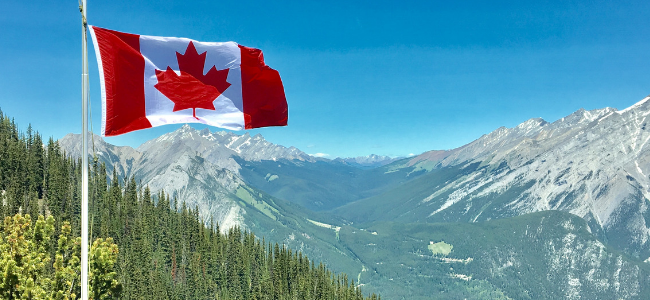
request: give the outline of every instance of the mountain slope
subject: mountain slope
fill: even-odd
[[[650,112],[650,101],[645,100],[621,112],[611,108],[589,111],[580,110],[553,123],[534,118],[514,128],[500,128],[458,149],[429,152],[373,169],[360,169],[341,162],[311,157],[298,150],[268,143],[262,137],[195,130],[185,127],[144,144],[136,150],[126,147],[115,147],[96,140],[100,160],[115,165],[121,177],[134,177],[155,191],[162,189],[186,202],[189,207],[198,206],[201,215],[219,222],[223,229],[233,225],[243,226],[273,241],[283,242],[315,259],[324,261],[337,272],[355,274],[370,291],[380,291],[384,299],[558,299],[642,299],[647,293],[650,250],[648,225],[650,221],[648,179],[649,169],[647,116]],[[444,242],[455,247],[447,256],[427,255],[428,244],[445,248]],[[68,153],[75,153],[75,135],[60,141]],[[529,282],[538,279],[539,284]]]
[[[241,167],[239,172],[246,182],[276,197],[291,201],[311,210],[318,211],[329,210],[351,202],[375,195],[425,173],[421,172],[410,173],[412,168],[406,168],[387,174],[381,169],[361,169],[334,161],[317,161],[312,163],[296,161],[280,160],[246,161],[242,159],[236,158]]]
[[[336,236],[333,230],[316,221],[318,217],[287,201],[275,198],[245,182],[240,176],[241,167],[238,162],[257,163],[263,158],[271,158],[280,161],[297,163],[304,162],[317,163],[318,161],[294,148],[287,148],[268,143],[259,136],[238,135],[195,130],[188,127],[183,128],[146,143],[136,150],[129,147],[117,147],[106,143],[98,137],[94,138],[96,152],[99,160],[115,167],[121,179],[133,177],[144,186],[148,186],[154,194],[162,190],[192,209],[196,207],[203,218],[217,222],[223,232],[234,226],[239,226],[266,237],[269,241],[279,242],[301,251],[314,259],[323,261],[338,272],[356,272],[361,267],[356,258],[347,250],[336,245]],[[68,135],[58,143],[71,155],[79,155],[79,135]]]
[[[650,171],[650,129],[648,117],[650,113],[650,97],[621,112],[610,108],[590,111],[580,110],[551,124],[539,119],[531,119],[514,128],[500,128],[460,148],[448,151],[431,151],[404,162],[388,166],[395,170],[410,168],[430,171],[430,174],[380,195],[366,199],[338,208],[336,212],[348,219],[355,222],[385,220],[407,222],[443,222],[454,221],[473,222],[520,215],[547,210],[559,210],[568,212],[583,218],[590,224],[592,230],[608,243],[636,257],[647,259],[650,255],[650,181],[647,175]]]
[[[589,232],[589,227],[584,220],[570,214],[557,211],[546,211],[517,217],[476,223],[439,223],[431,224],[375,223],[361,229],[345,226],[340,230],[340,242],[357,254],[365,267],[359,276],[361,283],[372,286],[386,299],[566,299],[647,299],[650,292],[650,265],[630,258],[603,244]]]
[[[179,129],[146,142],[136,149],[110,145],[97,136],[93,139],[95,152],[100,161],[106,163],[110,172],[114,166],[121,180],[133,176],[157,191],[164,186],[170,192],[182,191],[185,197],[196,199],[203,191],[186,191],[190,176],[197,176],[207,178],[216,176],[214,172],[219,169],[227,170],[248,184],[257,187],[275,197],[288,200],[315,211],[328,210],[350,202],[378,194],[382,191],[415,177],[424,172],[411,172],[410,167],[387,175],[380,170],[352,166],[344,162],[313,157],[293,147],[286,147],[270,143],[261,136],[239,135],[222,131],[212,132],[206,129],[199,131],[188,126],[184,126]],[[72,157],[80,157],[80,135],[69,134],[58,142]],[[197,165],[190,167],[194,160],[207,166]],[[187,200],[193,204],[197,201]]]
[[[125,174],[131,174],[135,165],[140,161],[142,154],[131,147],[127,146],[117,146],[107,143],[98,135],[89,136],[88,147],[90,151],[95,153],[99,161],[104,163],[111,169],[116,168],[116,170],[121,179],[124,179]],[[68,134],[58,141],[60,148],[69,156],[79,158],[82,151],[81,134]]]

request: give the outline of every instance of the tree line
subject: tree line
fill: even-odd
[[[200,216],[197,208],[188,208],[182,200],[168,195],[162,191],[154,195],[132,177],[121,183],[115,171],[108,177],[106,165],[93,159],[90,168],[89,185],[91,249],[91,298],[98,299],[312,299],[344,300],[381,299],[376,294],[364,296],[359,288],[343,274],[335,274],[322,264],[311,261],[301,253],[267,241],[237,227],[222,231],[217,224]],[[41,135],[29,126],[26,132],[20,132],[15,123],[0,110],[0,167],[1,217],[5,220],[0,231],[0,267],[21,264],[18,271],[0,273],[0,297],[6,299],[75,299],[80,296],[79,277],[81,160],[66,155],[52,138],[44,146]],[[15,255],[20,246],[25,256]]]

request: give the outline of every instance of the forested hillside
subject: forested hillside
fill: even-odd
[[[114,260],[117,284],[111,292],[123,299],[379,299],[373,294],[365,298],[353,281],[342,275],[335,275],[323,265],[311,261],[300,253],[277,244],[270,243],[236,227],[223,234],[214,222],[199,217],[198,209],[186,207],[182,199],[170,198],[163,191],[153,198],[147,186],[140,186],[133,178],[124,183],[107,178],[105,166],[95,161],[91,167],[89,188],[91,217],[91,237],[106,243],[111,237],[119,249],[110,248],[110,242],[104,246],[118,253]],[[0,233],[0,246],[13,243],[12,234],[22,234],[45,254],[39,259],[41,274],[55,274],[62,241],[75,241],[67,249],[78,249],[79,239],[68,239],[66,235],[79,236],[81,161],[67,157],[52,138],[44,145],[41,136],[30,127],[23,133],[19,131],[17,125],[0,111],[0,190],[2,194],[1,217],[6,220]],[[18,260],[7,251],[1,252],[0,266],[4,271]],[[79,269],[71,270],[72,299],[79,296]],[[18,275],[3,271],[1,282],[9,282]],[[25,295],[17,289],[6,297],[11,300]],[[51,217],[46,221],[30,223],[37,215]],[[65,254],[68,260],[78,251],[68,250]],[[39,238],[46,223],[47,239]],[[17,224],[23,224],[25,231],[16,233]]]

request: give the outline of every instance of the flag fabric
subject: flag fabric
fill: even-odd
[[[100,76],[102,99],[102,136],[113,136],[133,131],[167,124],[182,123],[201,123],[228,129],[237,130],[271,126],[286,126],[288,117],[288,109],[283,86],[278,72],[265,64],[261,50],[242,46],[234,42],[200,42],[185,38],[148,36],[119,32],[93,26],[89,26],[96,53]]]

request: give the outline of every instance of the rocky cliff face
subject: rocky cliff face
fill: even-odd
[[[213,218],[225,230],[235,225],[243,226],[245,211],[236,201],[235,195],[238,187],[246,185],[239,176],[240,165],[232,157],[239,157],[249,161],[287,159],[286,160],[310,161],[315,159],[294,147],[288,148],[270,143],[260,135],[252,136],[248,134],[238,135],[222,131],[213,133],[208,130],[198,131],[186,125],[177,130],[149,141],[137,148],[113,146],[105,142],[98,135],[93,138],[95,152],[99,160],[105,162],[110,172],[114,167],[120,179],[134,177],[144,185],[149,186],[153,193],[162,190],[181,199],[191,208],[198,206],[200,212],[206,219]],[[81,150],[80,135],[69,134],[58,142],[68,155],[79,157]]]
[[[95,136],[94,146],[98,159],[115,169],[121,179],[134,177],[155,192],[162,190],[181,199],[190,207],[198,206],[201,216],[217,221],[223,230],[235,225],[244,226],[271,240],[284,242],[316,259],[325,261],[336,270],[357,274],[362,283],[396,299],[430,299],[431,293],[456,290],[458,300],[473,294],[478,299],[596,299],[644,299],[650,279],[647,268],[650,258],[650,166],[649,127],[650,97],[621,112],[611,108],[588,111],[580,110],[552,123],[539,119],[531,119],[513,128],[500,128],[458,149],[429,152],[370,170],[356,169],[345,163],[312,157],[297,149],[272,144],[260,136],[240,135],[224,132],[197,131],[187,126],[145,143],[137,149],[113,146]],[[347,201],[328,203],[341,206],[333,212],[339,216],[321,215],[269,196],[265,192],[299,196],[302,201],[326,200],[338,189],[338,195],[358,192]],[[80,156],[80,139],[78,135],[69,135],[58,142],[69,155]],[[443,241],[455,247],[447,256],[431,255],[428,246]],[[373,163],[384,158],[369,156],[367,161],[354,159],[353,163]],[[443,283],[440,291],[433,288],[439,282]],[[542,211],[549,215],[533,214]],[[337,183],[347,184],[343,189]]]
[[[589,111],[581,110],[550,124],[541,119],[531,119],[513,128],[500,128],[462,147],[446,151],[431,151],[415,157],[399,167],[410,167],[432,171],[451,167],[466,168],[464,173],[442,184],[438,183],[430,187],[430,193],[411,203],[413,211],[418,211],[416,221],[468,221],[472,222],[512,216],[547,210],[559,210],[568,212],[586,219],[602,239],[637,257],[646,258],[650,256],[650,180],[648,176],[650,172],[650,118],[650,98],[646,98],[633,106],[621,111],[610,108]]]
[[[611,108],[586,111],[581,109],[566,117],[551,123],[538,119],[531,119],[513,128],[500,128],[460,148],[444,151],[431,151],[386,167],[391,172],[395,170],[432,171],[448,168],[464,168],[463,173],[442,183],[419,183],[428,193],[417,195],[404,191],[390,203],[372,209],[390,211],[396,206],[408,207],[399,215],[386,214],[380,219],[410,222],[468,221],[473,222],[513,216],[547,210],[562,210],[584,218],[600,238],[639,258],[650,258],[650,157],[648,115],[650,111],[650,98],[646,98],[631,107],[621,111]],[[227,202],[225,195],[232,193],[243,182],[239,177],[243,162],[284,160],[307,163],[319,160],[293,147],[288,148],[270,143],[260,136],[240,135],[224,132],[197,131],[187,125],[177,130],[145,143],[136,150],[126,147],[115,147],[95,137],[95,148],[100,159],[115,167],[121,176],[134,176],[155,190],[161,189],[184,196],[189,205],[199,205],[202,211],[225,221],[227,216],[238,215],[235,208],[209,207],[204,203]],[[63,149],[74,155],[79,153],[78,136],[69,135],[60,141]],[[306,182],[299,192],[308,200],[310,191]],[[347,215],[354,220],[354,213],[366,211],[360,208]]]

